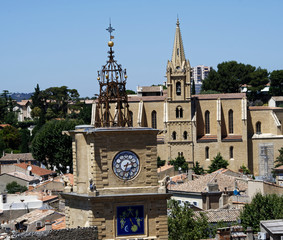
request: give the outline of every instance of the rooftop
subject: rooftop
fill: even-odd
[[[218,209],[216,210],[211,210],[194,212],[195,214],[195,216],[200,217],[200,213],[204,213],[208,219],[209,224],[210,223],[223,222],[237,222],[240,217],[240,214],[241,210],[239,209]]]
[[[248,185],[247,180],[237,177],[225,174],[225,169],[220,169],[210,174],[203,175],[201,176],[197,179],[180,184],[175,185],[171,184],[169,185],[168,189],[172,191],[194,192],[208,192],[207,184],[212,183],[217,183],[219,188],[219,191],[233,191],[235,188],[235,183],[236,183],[239,190],[240,191],[246,191],[248,187]]]
[[[18,223],[25,221],[26,224],[30,224],[44,218],[49,215],[53,214],[56,211],[52,210],[43,210],[37,209],[35,210],[23,215],[16,219],[14,221]]]
[[[1,159],[0,157],[0,161],[3,160],[7,161],[6,160],[10,161],[8,160],[14,161],[16,160],[31,161],[35,160],[32,155],[32,153],[20,153],[16,154],[12,153],[10,154],[5,154]]]
[[[245,93],[224,93],[222,94],[206,94],[194,95],[192,96],[198,99],[208,100],[219,99],[217,98],[222,99],[241,99],[247,96],[246,95]]]
[[[4,173],[0,175],[2,175],[6,174],[12,176],[13,176],[20,179],[24,180],[28,182],[35,180],[36,178],[33,177],[35,176],[31,176],[24,174],[25,173],[14,171],[16,172]]]
[[[32,169],[31,170],[32,174],[35,174],[39,176],[50,175],[56,173],[56,172],[46,169],[33,165],[31,165]],[[30,165],[26,163],[20,163],[18,164],[14,164],[15,166],[25,169],[27,169],[28,165],[29,167]]]
[[[267,229],[273,234],[283,234],[283,219],[279,219],[275,220],[271,220],[261,221],[260,224]]]

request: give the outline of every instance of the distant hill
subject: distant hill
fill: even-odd
[[[10,96],[11,94],[11,98],[17,101],[26,100],[30,99],[33,93],[11,93]]]

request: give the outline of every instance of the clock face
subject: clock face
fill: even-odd
[[[129,180],[133,178],[138,174],[139,170],[139,160],[136,154],[130,151],[122,151],[115,156],[113,162],[113,170],[116,175],[117,176],[121,179],[125,180]]]

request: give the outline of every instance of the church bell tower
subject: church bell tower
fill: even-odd
[[[158,130],[150,128],[136,128],[130,127],[129,112],[126,90],[126,84],[127,76],[121,65],[114,59],[113,40],[111,23],[107,29],[110,34],[109,49],[107,62],[98,73],[98,80],[100,88],[100,93],[92,111],[92,125],[76,126],[76,129],[68,132],[73,140],[73,164],[74,184],[73,189],[67,188],[62,195],[65,200],[66,212],[66,224],[67,228],[97,226],[99,239],[168,239],[167,208],[167,199],[171,196],[166,191],[165,185],[159,187],[157,173],[157,136]]]

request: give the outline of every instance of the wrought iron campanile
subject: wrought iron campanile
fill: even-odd
[[[110,49],[108,52],[109,56],[107,62],[98,73],[98,80],[100,87],[100,92],[97,103],[96,107],[95,122],[95,127],[120,127],[131,126],[129,112],[129,108],[127,95],[126,90],[126,81],[127,77],[126,73],[126,69],[123,70],[121,65],[117,63],[114,59],[114,53],[113,49],[114,43],[112,40],[115,37],[111,34],[115,29],[111,27],[111,22],[109,26],[106,30],[110,33],[110,41],[107,43]]]

